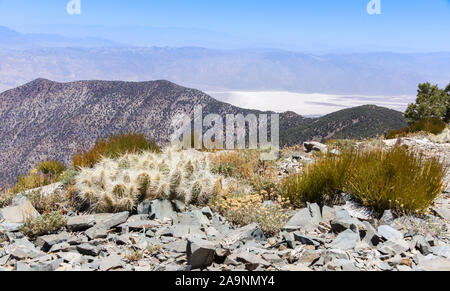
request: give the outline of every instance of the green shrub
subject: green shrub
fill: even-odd
[[[24,191],[41,187],[48,185],[52,183],[52,180],[48,177],[40,173],[31,170],[30,174],[22,176],[19,176],[18,180],[16,184],[12,189],[12,192],[16,194],[20,193]]]
[[[442,131],[446,128],[447,124],[443,121],[437,118],[431,118],[433,119],[421,120],[415,123],[410,127],[412,132],[418,132],[423,131],[437,135],[438,134],[442,133]]]
[[[62,183],[64,185],[62,186],[67,186],[73,183],[75,179],[75,178],[78,173],[75,169],[71,168],[62,173],[59,177],[58,181]]]
[[[10,190],[15,194],[28,190],[37,188],[41,187],[57,182],[58,178],[65,169],[65,166],[61,163],[57,161],[51,160],[53,161],[47,161],[41,162],[38,166],[33,169],[26,175],[18,176],[16,185]]]
[[[342,190],[345,183],[345,179],[352,155],[341,155],[337,156],[333,155],[323,155],[314,163],[308,166],[304,173],[293,174],[282,180],[280,187],[280,191],[284,197],[289,199],[295,206],[302,206],[307,202],[323,204],[326,201],[333,198],[338,193]]]
[[[444,178],[447,170],[436,158],[426,159],[420,154],[409,151],[402,147],[395,147],[390,150],[384,151],[380,149],[355,153],[356,157],[352,163],[351,170],[348,175],[344,190],[360,200],[380,213],[385,210],[390,209],[403,213],[421,213],[426,210],[441,192],[444,184]]]
[[[51,213],[46,213],[39,217],[27,219],[24,224],[20,229],[23,234],[31,239],[44,235],[51,234],[65,227],[67,223],[67,221],[61,212],[49,212]]]
[[[40,163],[37,168],[41,173],[45,175],[49,175],[55,177],[59,176],[60,174],[66,170],[66,167],[61,163],[57,161],[53,160],[49,161],[45,161]]]
[[[403,147],[395,147],[388,150],[377,148],[355,151],[346,151],[337,156],[323,156],[315,163],[309,166],[303,175],[299,174],[290,176],[281,182],[281,192],[283,196],[289,198],[295,205],[300,205],[306,202],[317,202],[323,204],[327,203],[334,194],[344,191],[381,213],[385,210],[390,209],[404,213],[423,213],[441,192],[444,184],[444,179],[447,169],[436,159],[426,159],[421,154],[409,151]]]
[[[106,139],[99,140],[92,149],[86,152],[77,153],[73,158],[72,162],[74,169],[85,167],[92,167],[102,159],[102,157],[117,158],[127,153],[136,153],[144,151],[160,152],[160,149],[154,141],[147,140],[143,134],[122,133],[124,134],[114,135]]]
[[[421,132],[425,132],[437,135],[443,132],[447,125],[445,122],[438,118],[432,118],[430,119],[417,121],[408,127],[403,129],[393,130],[389,131],[386,135],[386,139],[391,139],[408,136],[408,134],[416,133]]]

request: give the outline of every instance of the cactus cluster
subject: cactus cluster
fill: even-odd
[[[117,212],[126,210],[131,211],[144,199],[165,199],[182,201],[186,204],[206,205],[211,197],[222,194],[227,189],[242,188],[236,180],[211,173],[208,153],[199,152],[194,150],[178,151],[168,147],[161,153],[146,152],[139,154],[128,154],[116,159],[104,158],[92,168],[82,168],[75,180],[75,186],[78,191],[78,198],[90,207],[91,211],[102,213]],[[240,191],[248,191],[243,187]]]

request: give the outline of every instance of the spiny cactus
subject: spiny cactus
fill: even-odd
[[[189,204],[204,205],[208,203],[211,196],[223,194],[227,187],[235,187],[236,181],[229,178],[224,178],[216,174],[211,173],[208,157],[209,153],[204,153],[193,150],[183,151],[177,151],[169,148],[160,153],[145,152],[141,154],[128,154],[113,160],[106,157],[92,168],[81,169],[75,181],[75,186],[78,190],[80,199],[90,206],[90,210],[96,212],[116,212],[134,209],[141,200],[148,199],[160,199],[179,200]],[[240,191],[249,191],[244,186]]]

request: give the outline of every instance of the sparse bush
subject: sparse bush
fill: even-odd
[[[92,167],[104,157],[113,158],[117,158],[127,153],[138,153],[142,151],[149,151],[158,152],[161,150],[154,141],[147,140],[143,134],[122,133],[122,134],[112,136],[107,139],[102,139],[96,142],[95,146],[89,151],[76,154],[73,158],[72,163],[75,169],[86,167]]]
[[[37,167],[33,169],[26,175],[19,176],[16,184],[11,191],[16,194],[24,191],[41,187],[57,182],[60,175],[65,169],[65,166],[57,161],[45,161],[40,163]]]
[[[66,170],[66,167],[61,163],[57,161],[53,160],[51,161],[45,161],[40,163],[37,168],[42,174],[54,177],[58,177],[60,174]]]
[[[213,201],[211,206],[228,220],[233,223],[240,225],[247,225],[256,222],[267,236],[273,236],[279,233],[282,227],[285,225],[289,218],[286,207],[289,203],[289,200],[280,199],[280,201],[275,201],[272,206],[268,206],[264,205],[264,200],[262,196],[257,194],[251,195],[239,195],[225,195]]]
[[[52,180],[47,176],[46,176],[34,169],[34,170],[30,171],[29,175],[20,176],[16,184],[12,189],[13,193],[17,194],[18,193],[31,189],[33,189],[41,187],[48,185],[52,183]]]
[[[283,179],[280,185],[280,191],[285,198],[289,198],[292,203],[297,206],[304,206],[306,202],[317,203],[321,203],[322,204],[331,199],[342,190],[345,183],[348,168],[350,166],[352,154],[342,154],[338,156],[334,155],[323,155],[314,163],[308,166],[304,173],[293,174]]]
[[[75,179],[75,178],[78,173],[75,169],[71,168],[63,172],[59,177],[58,181],[62,183],[64,185],[62,186],[67,186],[73,183]]]
[[[33,192],[26,194],[26,198],[30,201],[34,208],[40,213],[47,213],[57,211],[63,211],[66,204],[68,200],[66,196],[56,191],[50,194],[45,195],[40,192],[42,191],[33,191]]]
[[[7,189],[0,193],[0,208],[3,208],[9,206],[12,202],[12,201],[17,194],[13,193],[11,190]]]
[[[143,259],[144,255],[143,251],[139,250],[134,250],[136,251],[131,252],[127,254],[126,254],[125,258],[130,262],[137,262]]]
[[[146,247],[145,251],[150,255],[152,255],[161,251],[162,248],[161,245],[157,244],[150,244]]]
[[[212,165],[211,172],[228,177],[239,179],[252,186],[255,193],[258,193],[263,190],[271,193],[276,188],[277,176],[277,172],[276,167],[273,161],[264,161],[260,160],[260,152],[255,150],[242,150],[238,151],[222,151],[210,156],[210,158]]]
[[[395,147],[386,151],[381,149],[368,151],[357,152],[351,166],[344,190],[360,200],[366,205],[370,206],[380,213],[387,209],[391,209],[403,213],[423,213],[441,192],[444,184],[444,178],[447,170],[436,158],[426,159],[420,154],[415,152],[409,151],[402,147]]]
[[[61,212],[57,211],[57,212],[44,213],[42,216],[33,218],[28,218],[20,229],[23,234],[31,239],[33,239],[39,236],[55,233],[59,230],[64,228],[67,224],[67,220],[66,220]]]
[[[180,200],[187,204],[206,205],[212,195],[220,195],[237,184],[234,179],[222,177],[210,171],[209,153],[199,152],[194,150],[184,151],[177,151],[170,148],[161,153],[144,152],[140,154],[128,154],[116,159],[104,159],[92,168],[82,168],[75,180],[75,186],[78,191],[78,198],[86,203],[91,211],[102,212],[117,212],[126,210],[130,211],[134,209],[138,203],[144,199],[159,199]]]
[[[392,139],[400,137],[405,137],[411,134],[422,132],[429,133],[436,135],[442,133],[447,126],[445,122],[438,118],[431,118],[433,119],[421,120],[414,123],[408,127],[403,129],[389,131],[386,135],[386,139]]]
[[[409,151],[403,147],[395,147],[388,150],[377,148],[347,151],[342,153],[338,156],[324,156],[308,167],[304,175],[291,175],[281,183],[281,194],[291,199],[295,205],[300,205],[306,202],[317,202],[323,204],[330,200],[334,194],[344,191],[381,213],[385,210],[390,209],[404,213],[423,213],[442,190],[446,169],[437,159],[425,159],[421,154]]]
[[[340,151],[344,151],[351,150],[354,148],[358,141],[353,139],[333,139],[325,141],[325,143],[329,149],[336,149]]]

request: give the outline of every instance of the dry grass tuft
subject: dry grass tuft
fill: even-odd
[[[160,149],[154,141],[147,140],[143,134],[122,133],[122,134],[112,136],[107,139],[102,139],[98,141],[92,149],[86,152],[77,153],[73,158],[72,163],[75,169],[86,167],[92,167],[100,161],[104,157],[113,158],[117,158],[127,153],[138,153],[144,151],[160,152]]]
[[[58,211],[67,212],[65,209],[68,203],[68,198],[64,194],[57,191],[49,194],[44,194],[40,191],[34,191],[25,195],[25,196],[39,213],[48,213]]]
[[[54,211],[56,212],[44,213],[41,217],[31,218],[27,219],[24,224],[20,229],[23,234],[31,239],[33,239],[39,236],[50,234],[54,233],[62,229],[66,226],[67,222],[62,213],[58,211]]]
[[[403,213],[423,213],[441,192],[444,185],[444,179],[447,169],[439,160],[434,158],[428,159],[419,153],[409,151],[403,147],[395,147],[388,150],[380,148],[374,148],[346,151],[338,156],[327,155],[319,158],[317,162],[309,166],[303,175],[294,175],[287,178],[281,183],[281,191],[284,196],[290,199],[296,205],[301,205],[307,202],[317,202],[323,204],[332,199],[334,194],[345,191],[380,213],[385,210],[390,209]]]
[[[229,221],[238,225],[247,225],[256,222],[267,236],[273,236],[279,233],[282,227],[285,225],[289,218],[287,206],[289,205],[289,201],[281,198],[277,201],[265,201],[263,195],[256,194],[250,195],[229,194],[215,199],[211,204],[212,209],[219,212],[222,215]]]

